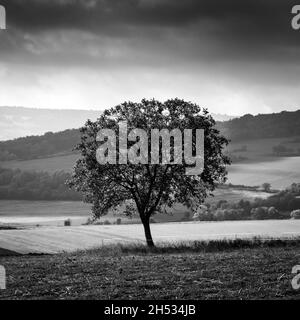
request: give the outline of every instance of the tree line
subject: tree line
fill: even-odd
[[[291,186],[265,199],[260,198],[256,198],[252,201],[242,199],[238,202],[229,202],[225,199],[213,204],[200,205],[194,216],[195,220],[210,221],[235,220],[248,220],[252,219],[256,220],[275,219],[281,219],[290,218],[293,211],[300,209],[300,183],[293,183]]]
[[[46,172],[22,171],[19,169],[8,169],[0,168],[0,199],[21,200],[69,200],[78,201],[82,200],[81,194],[71,189],[66,185],[66,181],[70,178],[70,174],[62,171],[56,172],[53,175]]]

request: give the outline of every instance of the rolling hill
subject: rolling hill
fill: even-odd
[[[293,137],[292,146],[286,151],[294,150],[296,154],[299,153],[297,147],[300,142],[300,114],[300,110],[293,112],[288,112],[284,111],[280,113],[257,115],[258,116],[248,115],[227,121],[217,122],[216,126],[224,136],[232,140],[228,150],[235,156],[233,157],[242,159],[245,152],[245,145],[252,144],[261,139],[273,139],[272,147],[269,153],[272,153],[272,148],[281,144],[281,138]],[[70,129],[54,133],[48,132],[39,136],[29,136],[0,142],[0,161],[23,160],[29,160],[49,157],[55,155],[68,154],[72,153],[73,148],[80,141],[80,137],[78,129]],[[84,118],[80,110],[79,114],[83,117],[81,121],[78,120],[78,124],[82,125],[87,119],[91,112],[94,112],[94,120],[99,113],[95,111],[87,111]],[[73,114],[73,111],[67,110],[63,110],[55,116],[59,119],[63,117],[66,118],[68,113]],[[271,144],[267,142],[260,144],[262,150],[266,150],[266,146]],[[253,154],[253,152],[247,152],[247,158]],[[52,118],[50,117],[47,122],[51,122]],[[258,155],[254,153],[256,158]],[[245,141],[244,145],[241,143]]]
[[[300,134],[300,110],[292,112],[283,111],[279,113],[265,114],[261,114],[254,116],[250,114],[224,122],[219,122],[218,125],[219,130],[227,137],[236,142],[245,140],[269,138],[277,138],[299,136]]]
[[[56,132],[68,129],[81,127],[88,118],[94,121],[98,118],[101,113],[101,110],[83,110],[49,109],[14,107],[0,107],[0,125],[1,129],[0,134],[0,141],[10,140],[21,137],[36,135],[41,135],[47,132]],[[218,121],[226,121],[235,117],[222,114],[213,114],[213,117]]]

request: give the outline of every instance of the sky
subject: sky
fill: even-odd
[[[298,2],[287,0],[183,0],[0,0],[0,4],[6,8],[7,30],[0,30],[0,106],[20,106],[40,108],[94,109],[99,110],[114,106],[124,101],[138,101],[145,97],[163,100],[177,97],[197,103],[215,113],[234,115],[266,113],[300,109],[300,31],[291,28],[292,8]]]

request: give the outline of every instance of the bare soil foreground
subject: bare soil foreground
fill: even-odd
[[[0,291],[0,299],[300,299],[300,291],[292,289],[291,282],[294,275],[290,274],[293,266],[300,264],[300,240],[289,241],[275,240],[267,242],[244,240],[227,241],[195,242],[187,244],[162,246],[150,252],[146,247],[139,245],[123,246],[119,245],[103,247],[99,249],[66,254],[34,256],[0,257],[0,264],[6,268],[7,278],[7,289]]]

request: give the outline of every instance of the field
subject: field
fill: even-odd
[[[145,238],[142,224],[130,224],[128,225],[100,225],[57,227],[46,227],[18,230],[0,230],[0,247],[14,252],[23,254],[36,253],[49,253],[70,252],[81,249],[84,250],[115,243],[145,243]],[[158,243],[187,241],[206,240],[233,239],[238,238],[247,239],[256,237],[269,238],[278,238],[283,239],[300,236],[300,220],[262,220],[258,221],[252,220],[250,221],[195,222],[169,223],[157,223],[151,224],[151,228],[154,241]]]
[[[245,158],[246,161],[255,162],[260,162],[265,160],[267,161],[273,159],[271,158],[275,158],[273,152],[273,147],[280,145],[283,145],[289,149],[293,149],[295,153],[300,153],[296,151],[300,149],[300,136],[293,136],[295,137],[277,138],[270,138],[262,139],[246,140],[238,142],[232,141],[228,144],[227,151],[234,156],[239,156]],[[241,150],[245,147],[247,148],[245,150]]]
[[[38,201],[16,200],[0,200],[0,225],[2,224],[22,227],[37,226],[62,226],[65,220],[70,219],[72,225],[78,225],[85,224],[90,217],[91,219],[91,205],[77,201]],[[154,218],[156,222],[165,222],[180,221],[185,217],[186,213],[191,216],[191,213],[182,205],[178,204],[172,209],[172,213],[168,214],[157,214]],[[110,212],[99,220],[99,222],[103,222],[116,223],[117,218],[121,218],[122,224],[131,223],[140,223],[139,217],[128,218],[121,212]]]
[[[13,169],[20,169],[26,171],[45,171],[51,173],[55,173],[53,172],[60,171],[71,172],[74,165],[79,156],[75,154],[67,154],[69,155],[56,156],[45,158],[29,160],[19,161],[14,160],[10,161],[4,161],[0,162],[0,167],[8,168]]]
[[[300,157],[281,157],[283,158],[278,158],[267,161],[251,163],[252,162],[242,163],[237,163],[233,164],[229,167],[228,182],[236,185],[259,186],[266,182],[271,184],[272,188],[279,189],[283,189],[295,182],[300,182]]]
[[[278,157],[273,155],[273,147],[281,144],[290,149],[296,150],[300,150],[300,137],[290,137],[286,138],[272,138],[229,143],[228,150],[233,156],[246,158],[244,160],[233,163],[228,169],[228,182],[236,185],[259,186],[266,182],[271,183],[272,187],[276,189],[283,189],[295,182],[300,181],[300,173],[299,169],[300,157]],[[240,151],[243,147],[247,147],[245,151]]]
[[[0,200],[0,223],[5,224],[25,226],[34,225],[45,225],[62,226],[65,219],[71,219],[73,225],[85,223],[90,215],[90,205],[81,202],[69,201],[37,201],[15,200]]]
[[[210,243],[194,243],[189,247],[185,245],[174,246],[170,245],[152,252],[141,246],[131,249],[112,247],[66,254],[46,256],[0,257],[0,263],[7,269],[7,290],[0,290],[0,299],[300,299],[300,290],[294,290],[291,285],[293,266],[299,264],[299,241],[288,243],[283,242],[253,245],[237,241],[230,244],[220,242]]]
[[[87,220],[91,215],[91,205],[76,201],[37,201],[15,200],[0,200],[0,224],[7,224],[17,226],[33,226],[37,225],[44,226],[50,225],[55,226],[62,226],[65,220],[70,219],[72,225],[79,225],[87,222]],[[243,190],[237,190],[229,188],[227,189],[217,189],[214,193],[214,197],[208,197],[207,202],[211,203],[226,199],[229,202],[237,202],[241,199],[247,199],[252,200],[257,197],[264,198],[268,197],[269,193]],[[157,214],[152,218],[157,222],[166,222],[181,221],[187,217],[192,218],[192,213],[182,205],[174,205],[173,210],[169,210],[169,214]],[[116,222],[117,218],[121,218],[123,223],[136,223],[140,221],[138,217],[130,219],[125,217],[121,211],[119,215],[110,213],[99,220],[103,222],[108,221],[112,223]]]

